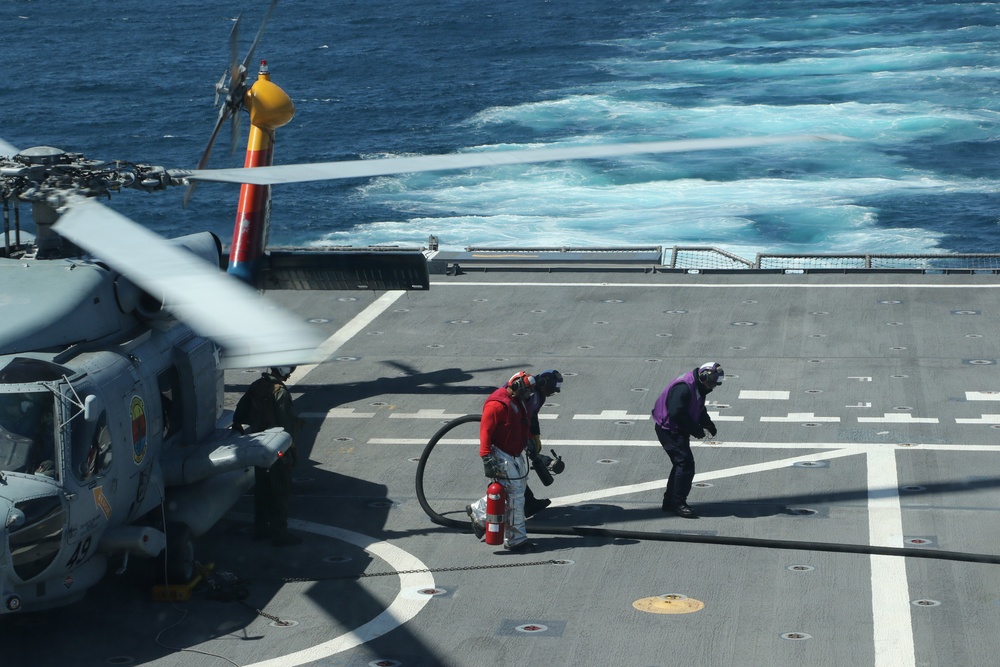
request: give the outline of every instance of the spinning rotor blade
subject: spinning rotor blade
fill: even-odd
[[[219,111],[217,121],[205,150],[198,164],[197,170],[204,169],[210,157],[214,143],[225,121],[231,119],[230,151],[234,153],[239,138],[240,124],[239,110],[243,105],[243,97],[246,92],[245,84],[250,63],[278,0],[272,0],[262,21],[255,38],[242,64],[238,60],[239,28],[242,16],[238,16],[232,28],[229,40],[230,66],[228,73],[229,77],[228,87],[225,86],[225,74],[216,86],[215,105],[219,100],[220,93],[224,88],[227,92]],[[195,183],[191,181],[182,200],[182,205],[186,207],[194,191]]]
[[[155,296],[163,295],[163,307],[185,322],[200,334],[213,340],[223,348],[223,365],[228,368],[244,368],[311,363],[317,361],[315,351],[320,341],[299,320],[262,300],[256,292],[180,247],[175,246],[129,219],[93,200],[76,197],[53,228],[61,235],[105,261],[147,292]]]
[[[854,141],[848,137],[837,135],[774,135],[760,137],[693,139],[638,143],[530,149],[437,155],[260,167],[205,170],[171,170],[171,177],[185,177],[189,181],[207,181],[241,183],[264,185],[435,171],[442,171],[494,166],[568,160],[608,158],[632,155],[732,149],[805,141]]]

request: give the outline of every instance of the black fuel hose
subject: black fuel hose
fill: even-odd
[[[611,539],[627,539],[721,545],[777,549],[877,555],[982,563],[1000,564],[1000,555],[972,553],[914,548],[783,540],[637,531],[576,526],[552,526],[533,522],[530,531],[536,534],[596,537]],[[427,501],[423,486],[426,463],[436,444],[451,430],[463,424],[480,421],[480,415],[470,414],[452,420],[439,429],[428,442],[420,457],[416,473],[416,495],[421,506],[433,523],[443,526],[471,530],[470,522],[451,519],[436,512]]]

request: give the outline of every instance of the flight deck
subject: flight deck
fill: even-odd
[[[639,262],[543,261],[510,267],[503,257],[473,252],[438,257],[428,291],[273,292],[269,295],[323,333],[325,362],[296,370],[290,386],[302,425],[289,525],[304,541],[283,549],[252,540],[250,495],[196,546],[199,561],[214,563],[214,576],[187,601],[153,602],[146,579],[149,564],[135,561],[70,607],[7,619],[1,628],[6,665],[292,666],[659,665],[983,665],[995,662],[994,628],[1000,620],[1000,475],[996,471],[1000,445],[1000,283],[994,270],[917,270],[657,270]],[[486,395],[521,370],[559,369],[566,381],[540,412],[543,450],[554,449],[567,466],[548,488],[532,473],[528,486],[553,504],[527,522],[535,552],[510,554],[475,539],[463,508],[485,492],[475,421],[459,424],[428,443],[454,420],[479,413]],[[670,462],[656,440],[650,414],[656,396],[673,378],[709,360],[721,363],[727,380],[707,398],[718,436],[695,443],[694,521],[660,511]],[[255,371],[228,371],[227,406],[231,407],[257,375]],[[447,524],[434,523],[418,499],[418,481],[428,504]]]

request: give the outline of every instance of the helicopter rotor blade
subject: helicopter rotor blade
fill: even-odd
[[[259,27],[257,34],[243,62],[243,71],[248,71],[253,58],[254,53],[262,37],[265,28],[277,3],[277,0],[272,0]]]
[[[756,137],[692,139],[667,141],[495,151],[304,164],[205,170],[171,170],[171,177],[185,178],[189,181],[210,181],[265,185],[450,170],[567,160],[611,158],[633,155],[734,149],[806,141],[855,141],[848,137],[837,135],[772,135]]]
[[[228,276],[219,269],[96,201],[76,196],[53,228],[62,236],[99,257],[148,293],[163,297],[163,307],[200,334],[214,341],[223,348],[223,366],[229,368],[245,368],[316,363],[316,349],[321,341],[298,319],[264,300],[251,288]]]

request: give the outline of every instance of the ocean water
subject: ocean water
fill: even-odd
[[[750,257],[757,252],[1000,252],[1000,175],[997,84],[1000,72],[1000,3],[866,0],[684,0],[510,0],[500,3],[471,0],[335,0],[326,3],[280,0],[256,52],[297,105],[296,119],[277,132],[276,164],[555,145],[795,133],[837,133],[857,140],[849,143],[810,143],[618,160],[586,161],[279,186],[274,189],[271,244],[424,245],[433,233],[445,248],[512,246],[712,245]],[[213,87],[227,66],[229,32],[241,11],[240,58],[250,46],[267,3],[178,0],[166,3],[0,0],[0,137],[18,147],[53,145],[92,157],[188,168],[195,166],[214,124]],[[186,209],[180,187],[165,193],[124,192],[113,197],[112,207],[166,236],[211,228],[228,243],[239,186],[203,183]],[[210,167],[242,166],[246,120],[233,154],[227,130],[217,142]]]

